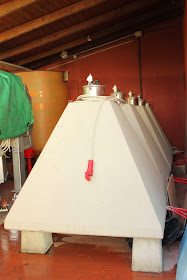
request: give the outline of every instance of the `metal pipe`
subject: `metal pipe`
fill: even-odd
[[[139,53],[139,68],[140,82],[140,93],[141,99],[143,97],[142,88],[142,76],[141,61],[141,37],[138,38]]]
[[[108,47],[104,49],[99,50],[95,52],[85,55],[69,61],[55,66],[47,69],[48,70],[46,71],[51,70],[55,68],[57,68],[64,65],[71,63],[84,58],[88,57],[92,55],[96,55],[95,54],[103,52],[107,50],[112,49],[119,46],[127,44],[133,42],[137,40],[137,38],[136,38],[132,40],[131,40],[121,43],[118,44],[110,47]],[[89,50],[86,51],[88,52],[92,50],[93,49],[89,49]],[[102,46],[98,46],[98,48],[103,46],[101,45]],[[132,36],[135,34],[131,35]],[[109,42],[112,43],[114,42]]]

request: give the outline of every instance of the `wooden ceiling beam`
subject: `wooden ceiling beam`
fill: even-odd
[[[32,56],[21,59],[22,60],[15,61],[16,65],[24,65],[30,62],[32,62],[58,53],[62,51],[63,50],[67,50],[83,44],[88,43],[88,41],[87,36],[90,35],[91,39],[92,42],[99,38],[101,38],[110,34],[118,31],[124,27],[125,27],[125,24],[123,23],[119,23],[99,31],[98,31],[91,34],[88,34],[82,37],[77,39],[63,44],[56,47],[37,54],[32,55]]]
[[[97,40],[97,44],[93,44],[95,43],[95,41],[83,45],[69,51],[70,56],[71,55],[84,51],[89,51],[93,47],[98,46],[98,47],[103,44],[107,43],[113,40],[118,39],[125,36],[133,33],[138,30],[140,30],[144,31],[145,29],[146,28],[159,23],[163,21],[167,20],[171,18],[176,17],[176,12],[171,9],[163,9],[160,7],[161,8],[156,11],[159,12],[160,9],[160,13],[158,13],[157,14],[155,9],[147,12],[147,18],[144,13],[139,16],[139,21],[137,17],[135,23],[131,22],[132,23],[131,25],[126,22],[125,23],[124,29],[123,29],[119,32],[114,33],[109,36]],[[38,60],[35,62],[26,65],[32,69],[37,69],[44,66],[44,65],[48,65],[53,62],[61,60],[61,64],[62,62],[61,57],[57,54],[52,56],[44,58],[43,60]],[[149,18],[149,15],[152,15],[152,17]]]
[[[40,59],[43,58],[53,55],[67,49],[72,48],[78,45],[84,44],[84,43],[88,42],[86,36],[80,38],[70,42],[64,44],[51,49],[45,51],[26,58],[20,60],[15,62],[18,65],[23,65]]]
[[[160,7],[160,8],[147,11],[146,13],[143,13],[138,16],[133,20],[132,18],[124,22],[124,28],[118,32],[113,33],[106,37],[104,37],[96,41],[91,42],[91,44],[86,44],[78,46],[76,48],[69,50],[69,55],[71,56],[75,54],[80,54],[80,56],[82,52],[88,52],[92,51],[92,48],[102,48],[102,45],[107,43],[107,44],[117,39],[117,40],[128,35],[133,34],[137,31],[142,31],[143,35],[150,31],[149,30],[145,30],[149,27],[167,20],[171,18],[176,18],[176,12],[170,7]],[[173,25],[173,27],[177,26],[179,25]],[[25,66],[29,65],[30,68],[31,63]],[[119,42],[115,43],[119,45]],[[35,64],[34,62],[33,65]]]
[[[107,0],[83,0],[81,1],[76,3],[68,6],[46,15],[40,17],[36,19],[17,26],[16,27],[0,33],[0,43],[2,43],[6,41],[14,38],[29,32],[35,30],[55,21],[59,20],[72,15],[74,14],[102,3],[106,1]],[[29,0],[24,0],[27,1]]]
[[[39,0],[13,0],[11,1],[10,1],[6,3],[0,5],[0,18],[1,18],[8,15],[9,14],[25,7],[38,1]]]
[[[13,62],[19,65],[24,65],[46,57],[48,57],[61,52],[63,50],[67,50],[88,43],[87,46],[89,50],[89,43],[86,36],[90,35],[91,39],[90,45],[98,39],[104,37],[111,35],[113,33],[119,32],[122,30],[127,30],[132,28],[132,26],[137,26],[138,29],[139,24],[141,24],[150,20],[154,17],[159,16],[162,14],[169,12],[168,7],[162,8],[164,7],[159,7],[159,8],[147,11],[147,12],[142,13],[135,18],[131,18],[124,22],[121,22],[101,30],[80,38],[66,43],[53,48],[47,50],[19,60]]]
[[[138,0],[119,8],[88,20],[78,24],[71,26],[67,28],[48,35],[22,45],[4,52],[0,53],[0,60],[7,59],[5,58],[11,57],[24,52],[30,51],[30,50],[47,44],[58,40],[70,35],[89,29],[104,23],[112,20],[121,16],[127,16],[127,15],[137,11],[137,10],[142,9],[148,6],[150,6],[157,2],[157,0],[153,0],[149,1],[145,0]]]
[[[53,55],[53,56],[46,58],[42,60],[37,61],[33,63],[28,64],[28,67],[32,69],[33,70],[42,70],[50,68],[50,64],[55,62],[60,61],[59,65],[60,63],[61,65],[62,61],[59,57],[59,55]],[[164,18],[156,18],[153,24],[157,24],[161,22],[160,21],[169,19],[170,18],[175,17],[175,15],[167,15],[167,18],[165,15]],[[129,32],[124,32],[118,35],[121,37],[121,36],[125,36],[132,32],[133,32],[133,30],[129,30]],[[108,38],[102,38],[104,39],[97,43],[102,44],[107,42],[108,41]],[[141,30],[151,25],[149,24],[145,24],[144,26],[140,26],[140,28]],[[117,35],[116,37],[110,38],[109,39],[112,40],[117,39]],[[84,51],[87,49],[81,48],[83,49],[79,49],[79,51]],[[57,70],[57,68],[52,70],[60,71],[61,70]],[[76,49],[76,51],[75,54],[77,51]],[[72,53],[73,55],[73,52]],[[44,67],[46,68],[43,68]]]
[[[5,61],[0,61],[0,70],[3,70],[4,71],[13,73],[19,71],[29,71],[30,69],[20,66],[10,63],[4,62]]]

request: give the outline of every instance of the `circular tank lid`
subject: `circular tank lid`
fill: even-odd
[[[83,88],[85,88],[90,87],[88,88],[93,87],[97,87],[95,88],[99,87],[97,88],[102,87],[106,88],[105,87],[105,85],[91,84],[89,85],[84,85]]]

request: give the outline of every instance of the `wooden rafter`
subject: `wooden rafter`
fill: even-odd
[[[151,26],[149,25],[154,25],[160,22],[176,17],[176,13],[172,10],[171,6],[168,10],[168,7],[162,8],[160,6],[160,8],[148,11],[149,12],[143,13],[141,15],[135,18],[137,19],[134,23],[132,17],[128,22],[124,22],[125,24],[124,28],[121,31],[112,34],[104,37],[97,40],[97,45],[94,44],[93,45],[91,41],[90,44],[84,44],[76,47],[76,48],[69,51],[70,55],[71,55],[84,51],[88,51],[93,47],[101,45],[120,38],[133,33],[138,30],[143,30]],[[38,60],[34,62],[27,65],[32,69],[36,69],[54,62],[59,60],[61,55],[57,54],[52,56],[42,59],[44,60]]]
[[[82,11],[102,3],[106,1],[107,0],[83,0],[81,1],[76,3],[68,6],[51,13],[43,16],[31,21],[25,23],[9,30],[0,33],[0,43],[1,43],[29,32],[39,28],[43,26],[58,20]]]
[[[143,7],[149,6],[151,2],[152,5],[154,3],[158,0],[153,0],[149,1],[145,0],[139,0],[128,4],[124,6],[91,19],[83,22],[79,24],[74,25],[70,27],[56,32],[30,42],[4,52],[0,53],[0,59],[2,60],[4,59],[30,50],[41,46],[55,41],[67,36],[86,30],[99,25],[105,22],[108,22],[112,20],[121,16],[127,16],[132,13]]]
[[[1,18],[8,15],[9,14],[18,10],[25,7],[38,1],[39,0],[14,0],[10,1],[6,3],[0,5],[0,18]]]
[[[63,50],[67,50],[73,48],[82,44],[88,43],[87,36],[90,35],[92,41],[97,40],[95,39],[101,38],[117,31],[118,31],[124,27],[125,27],[124,23],[119,23],[99,31],[98,31],[91,34],[92,35],[89,34],[80,38],[66,43],[40,53],[25,58],[18,61],[15,61],[16,65],[24,65],[30,62],[32,62],[39,59],[53,55],[62,51]]]
[[[68,43],[61,45],[51,49],[37,54],[26,58],[16,62],[17,65],[23,65],[36,60],[52,55],[60,52],[60,51],[75,47],[75,46],[83,44],[87,42],[88,42],[86,36],[85,36],[76,40],[68,42]]]
[[[4,71],[13,73],[19,71],[26,71],[30,70],[30,69],[20,66],[10,63],[4,62],[5,61],[0,61],[0,70],[3,70]]]

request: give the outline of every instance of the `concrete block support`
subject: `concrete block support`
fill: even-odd
[[[32,253],[45,254],[49,249],[53,243],[52,237],[52,233],[42,232],[24,231],[22,231],[21,234],[21,252],[24,253]]]
[[[133,240],[132,261],[132,270],[134,271],[149,272],[154,272],[161,273],[162,271],[162,240],[160,239],[150,239],[138,238],[134,238]]]
[[[25,162],[24,151],[24,147],[23,136],[19,136],[21,137],[18,137],[11,139],[12,154],[13,164],[14,182],[14,192],[19,192],[24,184],[26,179],[25,168]]]

